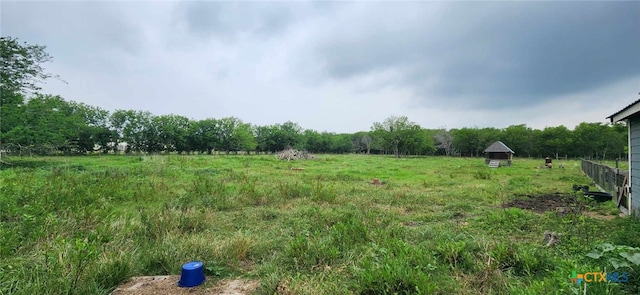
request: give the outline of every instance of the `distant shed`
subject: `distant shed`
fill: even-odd
[[[516,153],[507,146],[507,145],[500,141],[496,141],[484,150],[485,156],[485,163],[488,164],[492,161],[500,161],[502,166],[502,162],[506,162],[508,166],[512,166],[512,156]]]

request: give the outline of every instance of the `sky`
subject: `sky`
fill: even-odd
[[[51,79],[42,85],[43,92],[113,111],[119,109],[148,111],[156,115],[177,114],[196,120],[234,116],[252,124],[267,125],[292,121],[307,129],[343,133],[369,130],[374,122],[380,122],[391,116],[405,116],[424,128],[505,127],[522,123],[535,129],[563,125],[571,129],[581,122],[605,122],[607,117],[640,98],[640,2],[588,1],[555,2],[353,1],[340,2],[316,1],[220,1],[5,1],[0,2],[0,33],[30,44],[44,45],[54,61],[45,65],[47,71],[60,76],[66,83]]]

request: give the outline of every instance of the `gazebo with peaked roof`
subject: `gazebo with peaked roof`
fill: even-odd
[[[507,165],[511,167],[512,161],[512,156],[516,153],[501,141],[496,141],[484,150],[485,156],[485,163],[488,164],[492,161],[506,161]]]

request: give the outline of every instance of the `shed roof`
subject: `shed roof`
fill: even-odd
[[[516,153],[512,150],[502,142],[500,141],[496,141],[487,148],[484,152],[487,153],[496,153],[494,152],[503,153],[510,153],[514,154]]]
[[[640,99],[638,99],[621,110],[607,117],[607,119],[610,119],[612,123],[614,123],[625,119],[639,112],[640,112]]]

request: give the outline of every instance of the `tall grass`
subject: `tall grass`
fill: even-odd
[[[14,166],[0,171],[0,294],[107,294],[131,276],[144,275],[178,274],[182,263],[192,260],[203,260],[210,282],[227,277],[246,276],[262,280],[258,294],[274,294],[274,289],[299,294],[515,294],[576,293],[583,289],[567,280],[572,271],[585,272],[605,268],[585,256],[599,241],[638,247],[640,240],[634,238],[640,224],[628,219],[594,219],[578,213],[566,215],[549,212],[542,214],[516,208],[502,208],[503,204],[519,195],[571,193],[571,184],[589,182],[578,169],[578,162],[568,161],[567,169],[536,169],[540,161],[516,159],[513,167],[487,168],[482,159],[429,157],[402,159],[365,155],[320,156],[318,160],[294,163],[305,170],[290,170],[292,162],[281,162],[270,156],[123,156],[30,158],[14,159]],[[589,289],[613,294],[634,293],[639,289],[631,284],[589,284]],[[558,232],[562,240],[556,247],[545,247],[541,237],[544,231]],[[589,209],[600,212],[612,212],[612,205],[588,204]],[[372,178],[381,179],[382,185],[372,185]]]

